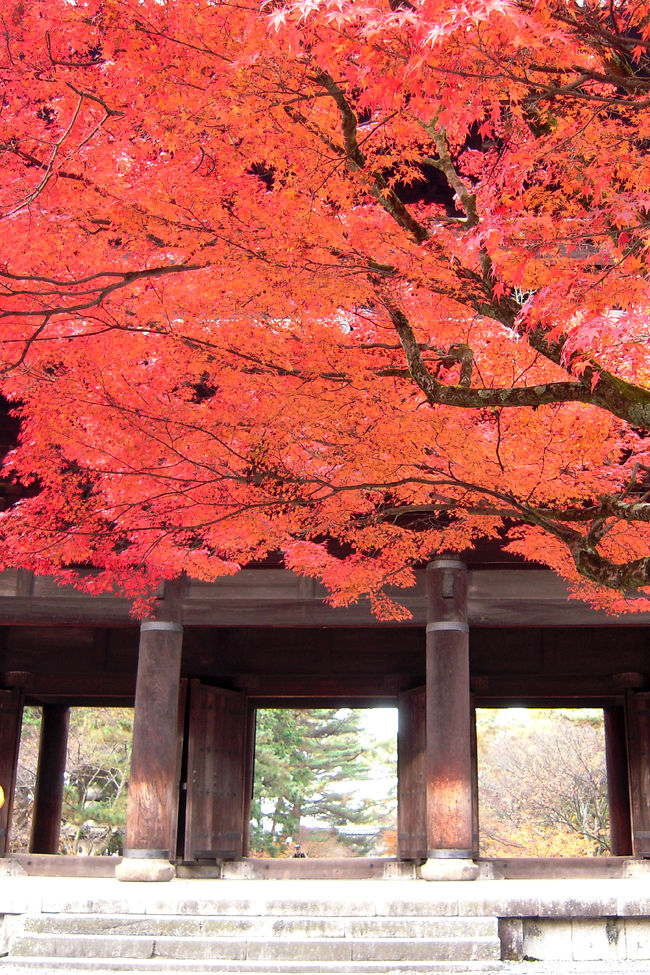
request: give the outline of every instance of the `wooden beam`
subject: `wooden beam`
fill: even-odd
[[[46,705],[42,711],[42,716],[34,804],[29,846],[29,854],[58,854],[62,814],[70,709],[60,705]]]
[[[614,682],[611,676],[594,677],[587,672],[582,675],[563,676],[550,674],[546,675],[514,674],[492,675],[471,675],[471,687],[482,707],[501,706],[496,702],[508,700],[511,706],[521,699],[522,703],[528,706],[531,699],[551,701],[560,699],[575,702],[566,706],[578,706],[578,701],[584,701],[586,706],[599,706],[595,704],[587,704],[588,701],[603,701],[603,706],[607,703],[613,703],[612,698],[622,698],[623,692]]]
[[[303,580],[284,569],[250,569],[211,583],[192,582],[184,601],[183,617],[187,626],[238,626],[244,616],[249,627],[351,626],[384,627],[372,614],[368,601],[362,600],[349,607],[332,607],[326,602],[327,590],[315,583],[306,584]],[[628,626],[647,626],[650,622],[649,612],[613,617],[568,597],[567,585],[549,570],[520,568],[477,568],[469,571],[468,618],[472,626]],[[0,624],[50,625],[54,621],[71,625],[132,626],[131,603],[122,597],[88,595],[44,577],[36,577],[30,595],[13,575],[3,586],[0,573]],[[424,570],[416,572],[416,584],[412,589],[390,591],[409,611],[412,618],[397,626],[403,628],[423,626],[426,621],[426,602],[424,594]]]
[[[339,698],[354,698],[360,701],[367,699],[388,699],[395,700],[400,689],[413,682],[406,674],[394,679],[392,675],[363,677],[338,671],[335,675],[326,678],[319,675],[273,675],[239,674],[233,676],[231,683],[234,689],[243,690],[257,701],[280,699],[287,701],[314,698],[324,698],[333,700]]]
[[[374,708],[389,708],[398,706],[398,698],[394,696],[357,697],[348,695],[324,696],[319,695],[310,696],[307,689],[303,696],[288,699],[280,695],[270,698],[249,697],[250,705],[261,708],[329,708],[333,706],[355,709]]]
[[[109,706],[103,702],[110,700],[120,706],[133,706],[136,684],[136,674],[117,675],[107,674],[99,668],[93,673],[80,675],[55,673],[32,674],[29,685],[26,689],[26,704],[56,703],[64,699],[68,706]],[[71,705],[71,699],[75,700],[75,705]]]
[[[180,822],[180,816],[183,800],[181,796],[181,775],[185,738],[185,731],[187,720],[187,703],[189,687],[188,679],[182,678],[179,685],[176,750],[175,766],[177,771],[173,778],[171,801],[171,813],[169,839],[170,860],[182,856],[182,830],[184,830],[184,823]]]

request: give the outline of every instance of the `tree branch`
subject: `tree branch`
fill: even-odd
[[[416,220],[395,192],[380,173],[373,172],[365,173],[366,159],[358,144],[356,115],[342,90],[327,72],[320,70],[314,76],[315,82],[326,90],[336,103],[341,117],[341,129],[343,137],[343,148],[338,147],[338,152],[344,157],[349,171],[362,173],[365,185],[380,204],[405,231],[420,245],[431,238],[425,226]]]
[[[588,389],[579,382],[562,382],[548,383],[530,387],[506,387],[491,389],[487,388],[475,389],[466,385],[448,386],[435,379],[428,370],[408,319],[389,295],[382,282],[376,282],[376,290],[393,323],[404,351],[410,375],[425,395],[429,403],[472,409],[481,409],[487,407],[537,407],[554,403],[579,402],[588,404],[592,402],[592,397]]]

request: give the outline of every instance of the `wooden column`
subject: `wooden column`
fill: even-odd
[[[463,563],[453,558],[441,558],[429,564],[427,571],[426,697],[427,771],[427,842],[429,859],[446,859],[467,860],[473,857],[473,825],[472,747],[469,672],[469,629],[467,619],[467,569]]]
[[[4,856],[8,852],[9,830],[12,816],[21,730],[23,705],[23,693],[20,688],[0,690],[0,782],[5,798],[4,804],[0,809],[0,856]]]
[[[70,711],[64,705],[45,705],[42,710],[42,715],[34,803],[29,846],[29,852],[36,854],[55,854],[59,852],[59,843],[61,826]]]
[[[610,838],[611,856],[631,856],[632,850],[630,805],[625,720],[623,707],[612,706],[604,709],[604,723],[610,828]]]
[[[115,872],[119,880],[165,880],[174,876],[168,860],[176,855],[169,839],[176,816],[174,804],[178,783],[178,724],[180,677],[183,631],[181,620],[184,578],[165,584],[165,598],[159,602],[155,618],[143,621],[141,625],[136,686],[133,739],[127,809],[124,861]]]

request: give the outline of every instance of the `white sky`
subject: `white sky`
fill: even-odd
[[[397,715],[398,713],[396,708],[370,708],[361,710],[361,724],[368,733],[379,740],[384,740],[391,737],[395,738],[397,734]]]

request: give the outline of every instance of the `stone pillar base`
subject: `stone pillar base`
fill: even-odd
[[[467,881],[476,880],[479,874],[479,867],[473,860],[456,858],[434,858],[430,857],[419,868],[419,878],[428,881]]]
[[[132,858],[125,858],[116,866],[115,873],[116,880],[128,882],[164,882],[171,881],[176,875],[175,867],[168,860],[158,859]]]

